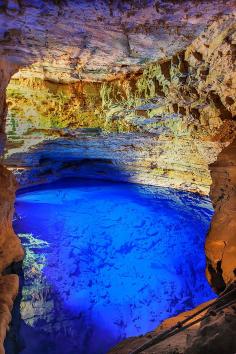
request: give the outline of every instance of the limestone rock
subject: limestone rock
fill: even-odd
[[[3,270],[13,262],[16,262],[22,260],[24,253],[19,239],[15,234],[12,227],[12,218],[14,209],[14,205],[16,186],[15,180],[12,174],[4,167],[0,165],[0,226],[1,224],[0,233],[0,274],[2,274]],[[10,311],[12,310],[13,302],[18,292],[18,276],[14,275],[8,275],[4,276],[0,276],[0,354],[4,353],[3,344],[8,326],[11,319],[11,315]]]
[[[0,331],[0,353],[2,354],[6,353],[3,347],[3,343],[6,335],[6,331],[11,320],[11,311],[13,307],[13,302],[15,299],[18,293],[19,283],[18,276],[14,275],[7,275],[3,276],[0,276]]]
[[[216,212],[213,218],[211,228],[206,241],[206,254],[208,262],[207,275],[209,280],[213,285],[217,291],[222,291],[225,285],[234,281],[236,273],[235,240],[235,230],[236,226],[235,222],[236,202],[236,194],[235,190],[236,182],[236,141],[234,140],[230,145],[219,154],[217,161],[210,166],[213,183],[211,187],[211,197],[216,210]]]
[[[211,194],[216,210],[206,244],[206,251],[208,263],[208,278],[217,291],[235,279],[235,171],[235,117],[236,113],[235,90],[235,0],[173,2],[169,1],[132,2],[78,1],[56,4],[52,1],[9,0],[0,3],[0,41],[0,156],[2,156],[5,144],[5,121],[7,110],[5,91],[11,76],[20,68],[14,79],[23,82],[35,91],[39,79],[45,84],[45,80],[59,84],[65,83],[70,84],[68,101],[54,97],[51,106],[47,102],[45,109],[61,112],[56,127],[42,124],[39,111],[34,111],[36,119],[31,119],[8,144],[8,164],[28,183],[30,179],[37,183],[73,170],[88,174],[88,164],[80,162],[95,160],[109,172],[109,152],[112,145],[112,164],[123,167],[125,174],[145,183],[153,181],[158,184],[207,193],[211,182],[210,169],[213,181]],[[3,256],[0,261],[0,271],[12,262],[22,258],[23,252],[19,242],[12,229],[11,223],[15,190],[16,186],[12,176],[4,167],[0,167],[0,249]],[[0,342],[3,341],[9,319],[10,300],[7,295],[8,306],[3,305],[3,314],[0,319],[1,327]],[[11,99],[11,105],[17,107],[25,97]],[[81,123],[87,120],[93,111],[93,122],[85,126]],[[84,82],[89,82],[89,94],[84,94]],[[64,112],[69,110],[69,106],[72,110],[68,119],[63,119]],[[218,335],[222,328],[220,319],[216,330]],[[52,112],[46,113],[46,122],[53,116]],[[83,86],[81,91],[74,87],[74,83]],[[7,288],[8,295],[17,292]],[[81,97],[73,97],[78,90]],[[49,167],[53,161],[53,169],[50,173]],[[64,166],[62,160],[62,150],[65,158]],[[36,120],[39,124],[31,130]],[[96,166],[92,173],[99,173]],[[52,106],[59,101],[59,107]],[[212,342],[212,349],[218,341]],[[77,109],[82,118],[78,119]],[[14,290],[18,286],[14,280]],[[95,107],[88,102],[95,102]],[[55,151],[59,157],[55,158]]]
[[[21,72],[18,76],[31,77],[37,77],[59,82],[73,82],[83,79],[92,81],[113,78],[120,74],[128,73],[144,67],[146,63],[169,57],[187,47],[213,19],[221,14],[232,12],[234,8],[234,0],[225,1],[221,0],[217,1],[217,6],[211,2],[202,1],[198,2],[193,0],[184,3],[178,2],[153,1],[141,3],[137,1],[128,2],[120,1],[114,3],[98,0],[92,2],[82,1],[74,1],[60,2],[57,7],[53,1],[32,1],[22,0],[20,9],[17,0],[10,0],[5,6],[7,14],[1,14],[0,23],[8,32],[13,28],[22,30],[22,38],[15,34],[7,47],[7,51],[1,46],[0,53],[4,56],[14,56],[15,60],[21,64],[28,64],[33,63],[32,67]]]
[[[12,227],[12,220],[14,208],[14,204],[16,187],[16,183],[14,178],[11,173],[7,169],[0,165],[0,183],[1,187],[0,192],[0,222],[1,226],[0,233],[0,250],[1,254],[0,263],[0,273],[8,266],[13,262],[16,262],[21,260],[24,254],[19,240],[15,234]]]

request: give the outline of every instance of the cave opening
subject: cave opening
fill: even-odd
[[[161,319],[189,308],[213,296],[204,276],[204,256],[207,260],[206,277],[216,292],[220,292],[235,279],[235,102],[235,83],[233,17],[227,15],[233,8],[229,3],[224,16],[214,12],[227,5],[221,0],[219,5],[203,9],[194,20],[185,14],[186,26],[180,26],[175,22],[167,26],[164,19],[158,20],[160,26],[123,26],[122,21],[114,22],[114,31],[109,27],[117,15],[116,10],[105,26],[100,14],[96,23],[100,30],[84,23],[73,38],[73,47],[65,40],[74,15],[81,16],[79,2],[61,2],[59,9],[43,1],[39,10],[37,2],[20,1],[19,9],[8,9],[8,16],[21,17],[16,20],[8,18],[4,24],[8,28],[1,33],[3,58],[0,62],[1,72],[1,94],[0,151],[5,147],[5,119],[6,115],[5,90],[10,77],[21,65],[26,67],[11,78],[7,89],[8,115],[6,122],[7,142],[3,163],[14,175],[22,189],[18,191],[14,226],[27,250],[23,268],[25,281],[13,312],[13,319],[5,346],[7,352],[36,352],[34,346],[40,343],[42,352],[59,352],[69,337],[73,348],[75,333],[71,318],[84,333],[81,346],[86,345],[84,352],[88,352],[90,338],[94,339],[89,351],[93,352],[97,334],[101,332],[101,352],[131,334],[137,335],[155,327],[155,313]],[[150,281],[143,290],[140,282],[131,282],[138,272],[130,273],[130,285],[121,293],[138,302],[143,310],[135,306],[130,321],[124,319],[123,312],[108,306],[103,312],[105,324],[113,328],[110,332],[101,326],[102,317],[99,311],[92,312],[96,305],[89,307],[88,302],[79,301],[85,308],[84,312],[76,307],[78,302],[70,299],[71,291],[85,284],[86,290],[96,294],[102,304],[108,299],[115,300],[114,290],[123,278],[115,267],[108,270],[116,286],[107,287],[107,294],[100,292],[105,287],[102,281],[94,284],[87,272],[80,276],[79,261],[71,277],[74,283],[67,284],[71,263],[84,249],[73,244],[80,241],[77,230],[86,245],[94,242],[98,249],[101,241],[106,241],[108,229],[111,244],[124,237],[124,244],[115,248],[115,259],[129,265],[145,252],[145,261],[139,266]],[[0,304],[4,303],[4,323],[1,328],[0,347],[11,318],[10,311],[18,290],[18,278],[8,276],[15,268],[9,265],[23,258],[22,248],[11,226],[16,185],[11,173],[0,165],[1,242],[1,290],[7,284],[6,295],[0,298]],[[203,322],[196,336],[203,342],[197,345],[203,351],[213,344],[218,351],[217,339],[226,336],[210,319],[210,334],[204,337],[201,332]],[[100,259],[92,247],[86,247],[85,252],[88,262],[96,268]],[[21,310],[24,343],[16,339],[20,323],[13,324]],[[209,192],[215,211],[204,249],[204,241],[212,215]],[[196,329],[192,338],[182,340],[184,349],[195,342]],[[98,232],[94,235],[94,209],[101,217],[101,222],[95,225]],[[117,38],[119,44],[111,57],[107,55],[107,49],[115,43]],[[103,260],[104,280],[107,267],[111,267],[110,250],[108,243],[108,264]],[[119,191],[117,199],[122,208],[117,208],[113,199],[107,197],[107,190],[112,197]],[[76,208],[81,201],[87,218],[81,217]],[[160,284],[164,294],[152,303],[152,293],[158,294]],[[181,17],[181,3],[169,2]],[[32,21],[31,12],[32,8],[38,28],[31,32]],[[56,329],[58,342],[53,342],[48,335]],[[163,279],[156,279],[158,275],[164,276],[170,290],[165,292]],[[156,261],[158,251],[163,250],[163,264]],[[129,13],[126,20],[132,22],[139,12]],[[32,67],[24,66],[32,59],[38,63]],[[43,273],[47,285],[37,283]],[[63,255],[63,270],[56,253]],[[66,210],[69,202],[77,206],[72,210]],[[165,52],[159,42],[160,37],[164,39]],[[152,238],[156,239],[147,252],[144,246],[149,247]],[[159,300],[164,309],[163,314],[157,305]],[[33,309],[37,319],[31,317],[33,304],[37,305]],[[140,246],[139,239],[141,233],[145,238]],[[56,238],[55,243],[49,245],[49,238]],[[63,234],[67,240],[61,240],[64,247],[58,241]],[[60,16],[67,22],[61,27]],[[194,9],[190,0],[185,6]],[[85,12],[95,10],[86,5]],[[158,239],[161,224],[163,235]],[[164,248],[163,242],[174,249]],[[98,208],[99,199],[104,207]],[[69,181],[61,178],[78,178]],[[119,319],[112,321],[118,312]],[[177,25],[176,31],[168,31]],[[45,41],[39,41],[43,33]],[[99,46],[93,46],[99,38]],[[123,213],[117,219],[118,210]]]
[[[33,83],[26,79],[13,77],[7,89],[8,113],[6,128],[7,138],[5,164],[13,171],[21,187],[17,193],[14,229],[19,236],[26,252],[23,268],[21,300],[18,304],[20,313],[20,337],[17,341],[21,354],[62,353],[66,350],[74,353],[78,345],[81,353],[92,354],[105,353],[115,345],[127,337],[140,335],[152,330],[164,319],[190,309],[215,297],[205,277],[204,243],[213,212],[209,197],[191,191],[202,193],[209,178],[208,171],[188,175],[185,164],[182,171],[160,167],[155,160],[166,154],[164,142],[157,148],[159,137],[154,134],[150,136],[132,124],[120,124],[116,110],[110,119],[110,111],[117,107],[117,101],[109,108],[109,112],[104,111],[102,97],[104,86],[100,84],[74,85],[59,85],[47,81],[37,80]],[[162,105],[151,102],[149,97],[132,107],[132,111],[150,127],[149,123],[157,109],[158,119],[169,114]],[[166,187],[166,180],[174,180],[177,174],[182,186],[186,183],[186,191]],[[91,112],[91,92],[94,100],[92,104],[98,107],[98,116],[87,119]],[[201,178],[202,189],[195,188]],[[180,147],[177,141],[176,150],[175,154],[179,153]],[[149,161],[150,148],[154,156]],[[68,106],[73,103],[74,107],[68,112]],[[157,178],[161,187],[155,186]],[[190,153],[198,154],[198,149]]]

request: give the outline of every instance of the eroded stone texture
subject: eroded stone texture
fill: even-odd
[[[150,340],[154,337],[160,334],[174,326],[179,322],[183,321],[190,316],[194,314],[194,312],[200,310],[211,303],[211,301],[200,305],[193,310],[184,312],[174,317],[172,317],[162,322],[162,324],[154,331],[148,333],[143,336],[130,338],[119,344],[115,347],[110,350],[109,354],[128,354]],[[200,323],[198,323],[193,326],[173,337],[171,337],[160,343],[155,345],[144,351],[145,354],[151,354],[155,353],[162,354],[182,354],[186,352],[188,345],[188,343],[192,341],[200,327]],[[201,317],[196,316],[196,320]],[[205,310],[202,314],[206,314]],[[190,353],[195,354],[195,352]]]
[[[16,184],[14,177],[6,168],[0,165],[0,226],[0,274],[4,271],[3,270],[13,262],[16,262],[22,260],[24,253],[19,239],[15,234],[12,227],[12,223],[13,207],[15,198]],[[3,342],[6,334],[6,330],[11,319],[11,312],[14,300],[18,292],[18,276],[14,275],[6,275],[2,276],[0,275],[0,353],[4,353]]]
[[[218,17],[233,11],[236,2],[232,0],[224,1],[217,1],[217,6],[210,1],[188,1],[184,2],[170,1],[115,1],[67,1],[65,6],[63,1],[33,1],[23,0],[17,1],[6,1],[5,9],[1,15],[1,24],[3,24],[1,54],[14,57],[21,63],[34,63],[33,67],[24,71],[18,76],[33,77],[38,77],[59,82],[73,82],[81,79],[92,80],[105,80],[113,78],[120,74],[135,71],[141,67],[144,67],[146,62],[154,61],[168,57],[185,48],[196,38],[209,22]],[[55,6],[56,2],[60,6]]]
[[[77,132],[62,131],[63,136],[46,139],[39,135],[34,140],[24,141],[29,144],[29,152],[22,152],[18,151],[9,155],[5,163],[13,170],[16,177],[22,186],[51,181],[60,177],[69,177],[74,176],[123,181],[177,188],[185,190],[196,191],[207,194],[211,180],[207,168],[207,164],[204,160],[204,155],[200,155],[197,145],[190,146],[192,141],[188,138],[177,141],[174,137],[156,136],[143,133],[105,133],[94,131]],[[214,162],[217,152],[221,151],[221,144],[206,142],[204,148]],[[37,146],[32,146],[35,140],[39,140]],[[171,150],[169,144],[173,144]]]
[[[36,78],[70,84],[83,80],[96,82],[106,81],[94,96],[100,99],[98,115],[102,129],[108,121],[108,133],[133,131],[132,140],[140,132],[159,144],[165,142],[164,151],[151,149],[149,165],[145,163],[146,173],[151,165],[156,170],[158,183],[163,180],[173,186],[207,193],[210,183],[210,177],[207,165],[211,164],[213,183],[212,194],[216,209],[212,227],[206,245],[208,261],[208,277],[218,291],[227,283],[234,279],[235,260],[234,231],[235,176],[233,170],[235,144],[229,145],[235,139],[235,1],[148,2],[141,6],[139,2],[118,2],[109,4],[99,1],[91,3],[74,1],[57,7],[53,2],[40,1],[14,0],[1,3],[0,24],[0,52],[2,60],[0,105],[1,109],[0,132],[0,151],[3,151],[6,107],[5,102],[5,88],[14,70],[7,63],[14,63],[15,67],[29,65],[17,75],[16,79],[30,79],[35,86]],[[26,150],[25,156],[17,155],[17,145],[11,143],[12,152],[9,156],[9,161],[15,161],[18,168],[30,169],[32,164],[40,162],[40,156],[51,143],[62,143],[73,148],[74,143],[69,131],[69,138],[57,139],[67,133],[61,128],[68,128],[67,121],[64,127],[59,125],[57,133],[49,126],[39,135],[39,128],[35,132],[38,137],[35,145],[28,129],[26,143],[17,141],[18,145],[22,144]],[[4,253],[2,268],[22,256],[22,251],[11,229],[11,220],[14,184],[5,169],[1,168],[1,178],[4,182],[2,217],[1,241],[5,252],[9,250],[11,243],[14,245],[9,255]],[[134,75],[135,90],[129,75],[131,71]],[[165,167],[158,166],[157,161],[166,162]],[[180,171],[180,180],[177,184],[176,172]],[[217,161],[217,156],[225,146],[229,146],[219,156]],[[39,169],[47,178],[49,172]],[[136,150],[135,143],[132,147],[132,156]],[[190,146],[195,148],[194,153],[189,150]],[[83,113],[87,114],[89,110],[85,107]],[[187,167],[180,161],[188,161]],[[186,183],[184,176],[190,173]],[[86,136],[89,145],[92,140]],[[148,147],[144,143],[143,152]],[[3,339],[5,331],[3,326]]]
[[[213,354],[217,353],[224,354],[231,354],[235,353],[236,347],[235,333],[236,329],[236,310],[235,306],[230,306],[225,309],[219,312],[215,317],[211,317],[206,319],[202,321],[200,327],[192,338],[188,340],[188,347],[184,354]]]
[[[235,353],[236,347],[235,335],[236,325],[236,315],[235,306],[232,305],[222,310],[215,316],[211,316],[185,330],[180,332],[176,335],[167,339],[162,342],[147,349],[142,353],[149,354],[155,354],[153,353],[163,354],[231,354]],[[193,310],[182,313],[163,322],[156,330],[138,338],[130,338],[113,348],[109,353],[112,354],[129,354],[132,350],[136,349],[154,337],[169,329],[201,309],[212,302],[208,302],[197,307]],[[204,311],[201,315],[206,315],[208,311]],[[199,315],[194,318],[199,319]]]
[[[103,82],[79,82],[75,84],[59,85],[37,79],[33,66],[26,70],[31,79],[25,79],[25,70],[19,72],[10,85],[8,91],[10,111],[8,121],[9,142],[6,163],[17,172],[22,183],[35,182],[46,179],[47,170],[49,177],[68,173],[70,163],[76,173],[81,169],[81,162],[85,159],[94,161],[103,158],[120,170],[121,180],[169,186],[208,194],[211,181],[208,165],[214,162],[221,150],[234,139],[236,106],[234,98],[235,88],[235,51],[234,46],[235,16],[233,12],[216,20],[185,50],[180,50],[171,57],[146,65],[144,69],[130,75],[118,76],[115,80]],[[106,171],[99,174],[104,178],[117,178]],[[53,156],[53,151],[63,150],[63,154]],[[100,177],[95,171],[90,173],[90,177]],[[63,170],[63,163],[67,163],[67,168]]]
[[[1,57],[0,62],[0,159],[2,156],[3,152],[6,138],[5,137],[5,127],[7,111],[6,98],[6,89],[12,75],[16,72],[18,65],[10,60],[8,61]]]
[[[8,325],[11,319],[11,313],[13,302],[18,292],[18,277],[14,275],[1,275],[5,268],[13,262],[21,260],[23,257],[23,251],[19,239],[15,234],[12,227],[12,219],[14,208],[15,193],[17,185],[15,179],[11,173],[11,172],[1,165],[2,156],[6,139],[5,134],[5,120],[7,112],[6,95],[6,88],[12,75],[14,74],[17,69],[17,64],[11,61],[8,62],[2,58],[0,60],[0,354],[4,353],[3,343]]]
[[[1,227],[0,232],[0,251],[1,255],[0,260],[0,273],[8,266],[13,262],[16,262],[22,259],[23,255],[23,251],[21,247],[20,242],[18,238],[15,234],[13,230],[12,224],[13,208],[15,198],[16,184],[15,180],[10,171],[9,171],[4,167],[0,165],[0,183],[1,187],[0,192],[0,223]]]
[[[207,275],[209,280],[213,285],[217,291],[222,290],[225,284],[232,282],[235,278],[236,274],[236,259],[235,255],[236,247],[235,243],[236,223],[235,212],[236,214],[236,139],[230,145],[219,154],[216,162],[210,166],[213,183],[211,187],[211,197],[216,211],[212,221],[211,228],[206,241],[206,254],[208,261]]]
[[[0,354],[4,354],[5,352],[3,345],[4,340],[6,335],[6,333],[9,323],[11,320],[11,311],[13,307],[13,302],[15,299],[17,295],[19,286],[19,280],[17,275],[8,275],[0,276]]]

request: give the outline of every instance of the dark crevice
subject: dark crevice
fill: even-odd
[[[73,166],[79,166],[93,163],[94,164],[98,164],[102,163],[103,164],[107,164],[112,165],[113,163],[111,159],[95,158],[94,159],[88,158],[84,158],[86,159],[81,159],[74,161],[67,161],[62,164],[63,169],[64,168],[67,168]]]
[[[23,271],[22,266],[23,262],[19,262],[17,263],[13,263],[5,269],[4,274],[18,274],[20,281],[19,291],[14,303],[12,311],[12,320],[9,326],[9,330],[5,339],[4,343],[4,347],[6,354],[17,354],[21,352],[25,348],[25,344],[20,334],[21,318],[20,308],[22,297],[22,290],[24,279]]]
[[[225,99],[226,103],[226,104],[231,105],[235,104],[234,103],[234,99],[232,97],[228,96],[227,95]]]
[[[220,110],[220,118],[223,120],[232,120],[233,118],[232,114],[223,104],[219,95],[213,91],[209,93],[209,97],[210,101],[214,104],[216,108]]]
[[[178,113],[178,104],[176,103],[175,102],[172,106],[174,113]]]
[[[160,64],[161,72],[163,76],[164,76],[166,80],[170,81],[171,80],[170,71],[171,65],[171,61],[169,60],[161,63]]]
[[[179,107],[179,113],[183,115],[186,115],[186,108],[184,107]]]
[[[183,74],[184,74],[188,73],[189,69],[189,64],[185,59],[185,52],[183,51],[179,53],[179,58],[180,62],[179,67],[179,71]]]
[[[199,119],[200,118],[200,114],[199,110],[195,108],[191,108],[190,111],[191,115],[196,119]]]
[[[201,62],[203,61],[203,57],[201,53],[196,51],[192,52],[192,54],[194,57],[196,59]]]
[[[177,55],[174,55],[172,58],[172,64],[175,65],[179,65],[179,59]]]
[[[160,96],[164,97],[165,95],[164,91],[163,90],[163,86],[158,82],[160,81],[156,80],[154,81],[155,87],[155,93]]]
[[[200,72],[201,79],[205,80],[206,78],[209,74],[209,68],[204,68],[206,69],[202,69]]]
[[[193,95],[197,97],[198,99],[200,97],[198,92],[196,88],[192,86],[189,86],[189,91],[190,95]]]
[[[216,266],[216,270],[215,268],[213,268],[212,264],[209,263],[207,267],[211,278],[210,281],[214,290],[218,293],[222,292],[225,289],[226,285],[223,278],[222,274],[223,272],[221,266],[222,261],[218,261]]]

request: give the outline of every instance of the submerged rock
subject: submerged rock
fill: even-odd
[[[203,247],[203,238],[210,220],[211,210],[208,198],[198,196],[196,199],[192,194],[136,185],[96,181],[76,180],[67,180],[27,191],[17,197],[16,209],[21,218],[15,221],[15,227],[18,232],[22,232],[26,226],[33,234],[20,234],[20,238],[26,249],[26,257],[24,261],[24,284],[21,305],[22,328],[21,333],[26,342],[23,354],[33,353],[40,354],[44,347],[50,349],[50,354],[64,354],[65,350],[72,353],[78,352],[90,354],[105,353],[114,345],[128,336],[139,335],[154,328],[155,324],[167,317],[185,310],[214,296],[204,276],[204,255],[197,250]],[[41,340],[34,343],[27,338],[33,335]]]

